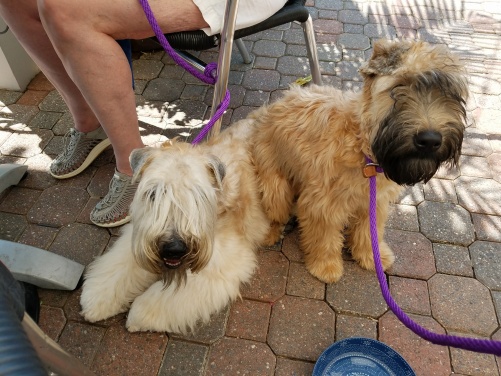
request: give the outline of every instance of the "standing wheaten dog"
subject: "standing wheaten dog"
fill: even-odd
[[[175,141],[160,148],[145,148],[134,151],[130,158],[135,176],[140,182],[131,207],[132,222],[123,228],[123,233],[109,251],[94,261],[87,270],[81,296],[82,314],[86,320],[94,322],[129,310],[126,325],[129,331],[153,331],[186,332],[200,322],[207,322],[211,315],[239,296],[240,284],[249,281],[256,266],[256,249],[264,240],[271,225],[261,207],[254,168],[251,162],[248,144],[249,121],[244,120],[207,143],[197,146]]]
[[[401,185],[410,185],[429,180],[444,161],[454,165],[459,157],[465,125],[465,102],[467,95],[467,85],[461,64],[445,47],[421,42],[398,42],[380,41],[375,44],[372,57],[360,70],[365,82],[361,93],[343,92],[330,87],[293,88],[279,101],[254,112],[250,117],[254,122],[253,156],[258,175],[264,208],[270,219],[274,221],[275,233],[269,240],[273,241],[279,236],[282,225],[287,222],[294,204],[300,229],[300,245],[305,255],[306,268],[315,276],[325,282],[336,282],[343,274],[342,251],[345,242],[353,257],[363,268],[374,269],[369,227],[369,184],[362,172],[368,156],[385,171],[377,176],[377,214],[380,251],[384,268],[390,267],[395,259],[392,251],[382,239],[390,201],[398,197]]]

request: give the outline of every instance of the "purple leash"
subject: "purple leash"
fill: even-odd
[[[376,174],[369,177],[370,185],[370,206],[369,210],[371,239],[376,272],[382,293],[386,302],[392,311],[403,324],[419,336],[432,343],[445,346],[450,346],[467,350],[501,356],[501,341],[490,340],[439,334],[430,331],[424,328],[411,319],[397,304],[391,296],[383,269],[379,252],[376,216]],[[366,161],[368,165],[374,166],[370,158],[366,157]],[[384,171],[378,165],[375,171],[380,172]]]
[[[203,73],[192,66],[179,56],[175,50],[171,47],[156,20],[147,0],[139,0],[150,25],[160,43],[164,49],[176,63],[200,80],[208,84],[215,84],[217,80],[216,74],[217,66],[214,62],[207,64]],[[228,107],[230,102],[230,94],[228,89],[223,100],[216,109],[214,115],[195,138],[192,142],[192,144],[197,144],[205,137],[212,127],[224,113]]]

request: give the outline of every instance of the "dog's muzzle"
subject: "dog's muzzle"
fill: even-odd
[[[184,258],[188,252],[188,248],[185,242],[181,239],[177,238],[174,238],[170,240],[159,244],[159,254],[163,261],[165,266],[170,269],[174,269],[178,268],[181,264]]]
[[[427,182],[432,178],[440,166],[444,163],[456,164],[459,157],[463,135],[460,127],[448,129],[446,134],[436,130],[423,130],[413,135],[409,129],[405,131],[390,131],[394,129],[401,129],[399,124],[393,124],[389,122],[389,132],[382,131],[384,127],[377,133],[371,147],[378,164],[382,167],[387,178],[401,185],[413,185],[419,182]]]

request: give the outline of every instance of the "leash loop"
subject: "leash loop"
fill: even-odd
[[[379,245],[377,229],[376,200],[376,175],[369,177],[370,194],[369,201],[369,213],[371,241],[376,272],[383,297],[391,310],[404,325],[420,337],[432,343],[445,346],[450,346],[467,350],[472,351],[501,356],[501,341],[482,339],[467,337],[460,337],[451,335],[434,333],[421,326],[414,321],[400,308],[391,295],[384,272],[379,251]],[[372,163],[371,159],[366,156],[367,163]]]
[[[204,70],[204,75],[210,79],[210,80],[214,80],[214,85],[216,82],[218,77],[217,76],[217,63],[213,62],[207,64]]]

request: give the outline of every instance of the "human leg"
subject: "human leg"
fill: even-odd
[[[50,167],[51,174],[58,179],[68,178],[76,175],[83,171],[110,143],[104,131],[99,126],[99,122],[79,90],[67,73],[52,45],[42,25],[39,15],[36,0],[0,0],[0,13],[8,24],[11,30],[31,57],[62,96],[73,118],[75,127],[64,137],[65,146],[62,153],[54,160]]]
[[[143,147],[138,128],[134,94],[130,83],[132,78],[129,64],[120,46],[116,43],[116,39],[126,39],[143,38],[154,34],[139,3],[134,0],[128,0],[122,3],[93,1],[38,0],[39,10],[43,24],[51,41],[67,72],[79,88],[105,130],[113,146],[117,167],[111,182],[108,194],[99,202],[91,213],[91,221],[99,226],[110,227],[126,223],[129,219],[128,208],[132,200],[136,185],[131,182],[132,171],[129,162],[129,156],[132,150]],[[205,24],[197,8],[190,2],[171,3],[154,0],[150,2],[157,19],[167,25],[163,28],[165,32],[199,28]]]
[[[42,21],[53,44],[67,71],[81,91],[105,130],[114,148],[118,171],[127,175],[132,173],[128,159],[132,149],[143,147],[138,128],[134,94],[130,84],[132,77],[126,57],[114,39],[142,38],[153,34],[140,5],[136,0],[129,0],[122,2],[38,0],[39,8]],[[159,22],[163,20],[165,31],[196,28],[204,24],[200,14],[196,15],[197,8],[190,2],[175,2],[171,4],[167,1],[151,1],[151,6]],[[196,20],[192,27],[189,26],[192,19]]]
[[[75,128],[81,132],[89,132],[94,130],[99,127],[99,122],[77,87],[68,75],[54,49],[41,23],[38,11],[36,0],[0,0],[0,14],[10,27],[10,29],[37,65],[44,73],[61,95],[65,101],[73,117],[75,124]]]

